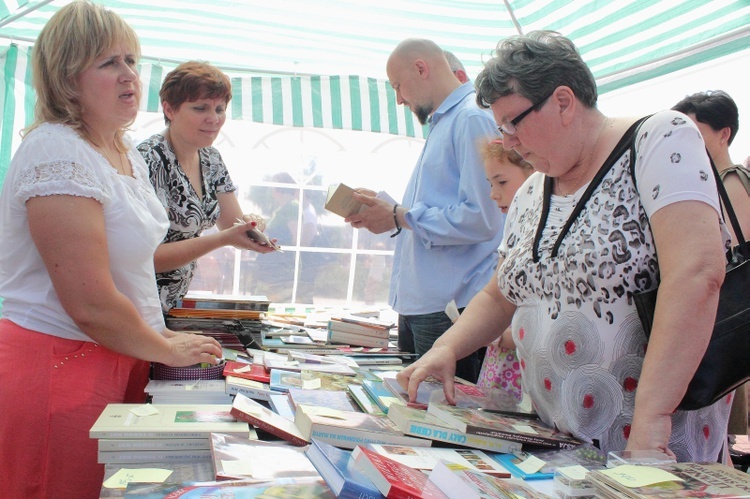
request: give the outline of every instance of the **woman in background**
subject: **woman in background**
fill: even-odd
[[[491,186],[490,196],[496,203],[503,214],[508,214],[509,207],[517,191],[526,180],[533,172],[533,167],[512,150],[503,148],[502,138],[480,144],[480,151],[484,164],[485,175]],[[522,396],[519,362],[509,328],[499,338],[488,345],[486,351],[478,379],[477,385],[486,388],[499,388],[513,395],[520,401]]]
[[[150,170],[150,179],[160,200],[168,212],[170,225],[166,237],[155,253],[155,265],[162,308],[165,314],[187,293],[197,265],[197,259],[216,249],[227,246],[267,253],[275,250],[270,246],[260,244],[249,237],[247,231],[255,227],[262,231],[266,227],[263,219],[256,215],[244,215],[235,194],[236,188],[217,149],[212,146],[226,120],[227,106],[232,96],[230,79],[217,68],[205,62],[190,61],[182,64],[166,75],[160,91],[166,129],[141,143],[138,147]],[[200,237],[203,231],[217,225],[220,231]]]
[[[150,361],[179,367],[203,362],[215,364],[222,351],[217,341],[200,335],[178,334],[165,329],[154,278],[154,252],[166,232],[168,220],[148,180],[147,165],[123,133],[137,115],[141,91],[137,69],[140,48],[136,34],[117,14],[87,1],[77,1],[60,8],[42,29],[32,53],[33,81],[37,96],[35,121],[13,157],[0,197],[0,294],[4,299],[0,331],[0,494],[4,498],[98,498],[105,468],[97,462],[97,441],[89,438],[89,430],[108,403],[143,403]]]

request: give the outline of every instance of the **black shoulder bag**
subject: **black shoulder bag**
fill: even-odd
[[[725,279],[721,288],[716,319],[711,339],[703,358],[687,389],[686,393],[678,408],[684,410],[695,410],[711,405],[745,382],[750,378],[750,264],[747,260],[750,256],[750,244],[746,241],[728,196],[714,164],[711,158],[711,165],[721,202],[733,228],[739,244],[727,252],[727,262]],[[658,288],[650,291],[635,294],[634,298],[638,313],[646,335],[650,336],[656,303]],[[634,164],[635,160],[634,150],[631,151],[631,173],[635,182]]]

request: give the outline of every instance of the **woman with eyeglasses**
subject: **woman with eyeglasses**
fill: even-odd
[[[522,388],[530,396],[540,417],[547,423],[605,451],[656,450],[675,455],[679,461],[715,461],[722,453],[731,399],[691,412],[676,411],[709,341],[724,273],[724,252],[731,238],[721,221],[717,190],[697,127],[681,112],[664,111],[642,120],[635,117],[608,117],[597,109],[596,81],[571,41],[557,33],[540,31],[503,40],[476,80],[478,104],[491,109],[502,134],[505,147],[512,148],[537,170],[522,186],[510,206],[496,277],[470,303],[454,326],[441,337],[427,354],[399,374],[399,380],[413,397],[420,382],[430,374],[445,381],[446,398],[454,401],[453,372],[455,360],[486,344],[510,324],[521,365]],[[635,293],[659,287],[656,315],[648,344],[632,298]]]

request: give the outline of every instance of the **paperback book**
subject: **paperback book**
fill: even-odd
[[[241,480],[264,481],[287,477],[305,477],[316,478],[320,476],[305,454],[305,448],[290,445],[286,442],[278,442],[254,441],[223,434],[213,433],[210,440],[211,456],[216,473],[215,480]]]
[[[352,452],[314,439],[305,452],[309,459],[338,498],[349,499],[378,499],[384,497],[377,488],[351,457]]]
[[[567,449],[579,446],[582,442],[569,435],[557,431],[543,424],[540,420],[488,412],[472,408],[453,406],[446,403],[431,401],[427,411],[463,433],[493,437],[518,442],[523,444],[542,447]]]
[[[409,445],[427,447],[431,445],[432,441],[405,435],[386,417],[372,415],[360,412],[334,410],[327,407],[303,405],[296,406],[295,415],[295,423],[304,440],[309,441],[315,438],[321,441],[343,448],[352,449],[357,445],[369,443]]]
[[[223,375],[226,377],[230,376],[266,383],[270,383],[270,369],[269,369],[261,363],[255,363],[250,364],[233,361],[227,361],[224,368]]]
[[[503,479],[467,468],[459,464],[442,461],[429,473],[429,481],[450,498],[473,499],[518,498],[531,499],[549,499],[547,495],[537,491],[520,481],[512,479]]]
[[[270,385],[256,381],[236,377],[232,376],[228,376],[225,380],[225,390],[227,394],[234,395],[240,393],[248,397],[256,400],[269,401],[271,394],[278,393],[270,388]]]
[[[272,390],[286,393],[290,388],[315,389],[321,388],[321,379],[313,372],[305,370],[298,372],[279,369],[271,369],[271,377],[269,385]]]
[[[189,438],[209,438],[210,432],[221,432],[246,437],[250,436],[250,429],[247,423],[236,420],[230,413],[232,406],[227,404],[201,405],[190,404],[186,405],[172,404],[159,405],[121,404],[108,404],[90,430],[90,437],[102,439]]]
[[[251,424],[257,428],[283,439],[297,446],[306,446],[309,442],[309,438],[304,436],[293,422],[280,415],[249,398],[241,394],[237,394],[231,407],[231,414],[237,419]]]
[[[421,471],[407,466],[364,447],[358,446],[353,450],[352,458],[374,484],[381,493],[390,499],[425,498],[443,499],[450,497],[439,490],[437,486],[428,480],[428,476]]]
[[[367,207],[353,197],[354,189],[342,183],[338,184],[332,185],[328,189],[326,201],[324,205],[325,209],[344,218],[359,212]]]
[[[414,447],[402,445],[367,444],[364,447],[388,458],[415,469],[431,471],[440,460],[462,465],[470,469],[502,478],[511,478],[511,473],[490,456],[481,450],[458,448],[432,447]]]
[[[348,392],[362,411],[368,414],[372,414],[382,416],[386,414],[367,393],[361,385],[353,384],[348,384]]]
[[[193,482],[174,484],[128,483],[125,493],[125,497],[136,497],[152,499],[170,498],[191,499],[224,499],[275,498],[335,499],[336,497],[322,478],[315,479],[307,478],[280,478],[272,481],[256,482],[243,480],[237,481]]]
[[[362,386],[365,391],[384,413],[388,413],[389,409],[393,404],[404,405],[403,401],[391,391],[386,386],[382,378],[375,380],[362,380]]]
[[[301,404],[327,407],[338,410],[360,412],[360,408],[347,391],[333,390],[308,390],[296,388],[289,388],[288,395],[294,409]]]
[[[306,371],[315,372],[319,372],[352,376],[357,374],[350,366],[339,363],[301,363],[295,360],[288,360],[280,361],[267,359],[264,364],[268,369],[272,370],[276,369],[297,372]]]
[[[750,498],[750,475],[725,465],[717,463],[671,463],[657,466],[633,465],[623,465],[608,469],[590,471],[586,478],[595,488],[598,495],[609,498],[622,498],[635,499],[697,497],[708,498]],[[663,474],[657,483],[644,477]]]
[[[99,450],[97,454],[97,462],[101,464],[115,463],[120,464],[133,464],[155,462],[165,463],[178,462],[191,462],[202,461],[211,457],[211,449],[188,449],[148,450],[113,450],[105,451]]]
[[[212,309],[239,310],[246,310],[267,311],[269,307],[270,302],[266,295],[223,295],[189,292],[178,302],[178,307],[187,308]]]
[[[341,344],[353,346],[373,347],[382,348],[388,348],[389,344],[389,337],[380,337],[367,335],[359,333],[345,332],[334,330],[329,330],[327,338],[328,343],[335,344]]]
[[[398,405],[394,405],[389,411],[387,416],[404,434],[451,444],[460,445],[465,447],[490,451],[497,453],[513,453],[521,451],[522,444],[514,441],[464,433],[459,431],[435,416],[424,410]]]

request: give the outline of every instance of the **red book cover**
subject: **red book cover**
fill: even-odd
[[[263,364],[250,364],[234,361],[226,361],[223,373],[224,377],[232,376],[257,381],[268,384],[270,381],[270,370],[266,368]]]
[[[380,492],[389,499],[448,499],[447,495],[440,491],[433,483],[428,480],[428,475],[419,470],[412,468],[364,447],[358,445],[352,453],[352,457],[368,477],[376,486]]]

